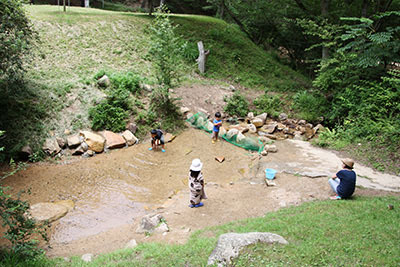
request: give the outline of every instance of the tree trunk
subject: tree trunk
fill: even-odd
[[[148,0],[149,8],[149,15],[151,16],[153,12],[154,7],[153,6],[153,0]]]
[[[66,12],[66,0],[63,0],[63,11]]]
[[[328,16],[329,4],[329,0],[321,0],[321,14],[323,18],[327,18]],[[322,48],[322,60],[330,58],[329,57],[329,48],[324,46]]]
[[[221,0],[221,3],[224,9],[235,22],[239,27],[249,38],[251,40],[254,42],[253,38],[252,37],[248,31],[246,29],[244,24],[229,10],[225,4],[224,0]]]
[[[198,68],[201,74],[205,72],[205,66],[207,57],[210,51],[208,50],[205,51],[204,48],[203,42],[201,41],[200,40],[197,44],[199,52],[199,56],[196,61],[198,62]]]
[[[160,2],[160,6],[161,6],[165,4],[165,0],[161,0]]]
[[[363,0],[362,5],[362,9],[361,16],[363,17],[367,17],[367,12],[369,5],[369,1],[367,0]]]

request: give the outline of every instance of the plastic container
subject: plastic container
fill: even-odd
[[[268,168],[266,169],[265,170],[265,174],[266,178],[271,180],[275,178],[275,174],[277,173],[277,170],[272,169]]]

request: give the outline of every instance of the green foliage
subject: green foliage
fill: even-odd
[[[381,65],[386,66],[388,63],[400,61],[400,44],[399,40],[400,32],[400,26],[390,27],[392,26],[385,27],[384,31],[381,30],[377,31],[376,24],[378,24],[381,19],[391,16],[396,16],[400,17],[400,12],[391,11],[373,16],[373,19],[363,18],[341,18],[341,20],[359,24],[350,24],[345,26],[346,31],[339,37],[346,43],[337,52],[345,52],[354,53],[358,56],[354,58],[355,65],[361,68],[375,67]]]
[[[0,186],[0,216],[2,220],[2,226],[6,228],[6,231],[4,237],[12,243],[11,251],[21,257],[34,257],[42,253],[42,250],[37,248],[38,240],[32,239],[32,235],[39,233],[47,242],[47,236],[44,229],[44,225],[38,225],[33,219],[26,215],[29,209],[29,203],[20,199],[20,193],[16,199],[7,193],[8,188]]]
[[[253,101],[253,103],[256,107],[258,112],[260,113],[264,113],[265,112],[269,114],[273,117],[277,117],[283,110],[283,103],[281,100],[282,95],[271,95],[266,92],[265,94],[258,97]]]
[[[141,90],[140,83],[142,81],[142,77],[135,73],[129,72],[125,72],[127,73],[117,73],[110,75],[110,80],[113,86],[118,89],[122,89],[126,90],[131,93],[134,94],[140,93]]]
[[[319,94],[315,92],[300,91],[293,96],[293,107],[296,112],[296,118],[303,119],[312,122],[318,121],[322,114],[325,114],[326,108],[329,104],[326,100],[324,96]]]
[[[163,87],[159,87],[154,89],[150,98],[150,112],[148,113],[152,118],[157,117],[157,122],[159,120],[160,128],[164,129],[168,131],[175,131],[181,128],[183,128],[184,124],[179,108],[176,104],[176,101],[180,99],[176,98],[171,98],[168,88]],[[155,122],[153,119],[153,125]]]
[[[26,15],[20,0],[15,0],[11,1],[7,0],[0,0],[0,59],[1,57],[0,66],[0,79],[13,80],[20,78],[23,73],[23,64],[29,55],[32,44],[36,37],[35,33],[32,29],[29,21]]]
[[[123,108],[116,106],[110,104],[105,101],[93,107],[89,110],[89,116],[92,120],[92,129],[96,130],[100,130],[104,129],[109,130],[115,132],[119,132],[125,129],[126,123],[129,116],[127,112]]]
[[[155,69],[157,78],[160,85],[171,87],[174,81],[179,81],[180,71],[182,67],[182,50],[183,50],[181,37],[176,34],[175,30],[177,26],[173,26],[166,8],[164,5],[159,8],[155,14],[156,16],[149,28],[150,34],[149,54],[148,54]]]
[[[241,95],[237,90],[232,96],[223,100],[228,103],[224,106],[224,111],[230,115],[236,115],[241,117],[245,117],[248,114],[249,110],[249,104],[245,97]]]

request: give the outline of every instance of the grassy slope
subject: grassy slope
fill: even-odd
[[[90,126],[87,112],[92,103],[105,95],[95,85],[93,77],[99,70],[121,71],[133,71],[150,80],[155,80],[150,63],[146,58],[149,37],[144,30],[151,20],[149,16],[142,14],[111,12],[97,9],[71,8],[64,14],[61,7],[53,6],[26,6],[27,11],[41,39],[36,58],[28,68],[29,85],[38,95],[41,100],[35,104],[49,112],[47,119],[21,121],[13,128],[24,129],[23,125],[30,129],[29,133],[21,134],[20,139],[38,146],[41,139],[35,137],[47,135],[51,132],[57,135],[62,135],[65,129],[76,130]],[[202,40],[211,51],[209,58],[207,76],[219,81],[239,82],[246,86],[277,89],[298,88],[309,84],[308,80],[277,61],[273,53],[267,53],[250,42],[235,26],[231,26],[220,20],[203,16],[173,15],[173,21],[180,25],[178,30],[185,40],[189,40],[189,47],[186,52],[187,56],[186,81],[197,82],[199,76],[193,75],[196,68],[194,60],[197,55],[196,41]]]
[[[65,263],[63,259],[57,260],[41,260],[37,264],[29,263],[30,266],[173,266],[205,266],[208,257],[214,248],[219,235],[228,232],[250,232],[254,231],[278,233],[289,241],[289,245],[266,245],[260,244],[247,247],[235,261],[235,266],[397,266],[400,261],[400,251],[397,246],[400,238],[400,229],[398,225],[400,214],[398,210],[400,199],[396,197],[385,197],[375,198],[357,197],[352,200],[342,201],[317,201],[304,204],[298,207],[290,207],[268,214],[263,217],[244,220],[195,232],[185,245],[164,245],[152,243],[140,245],[134,249],[123,250],[99,256],[91,264],[85,264],[77,257],[72,258],[71,263]],[[395,209],[391,210],[386,209],[388,204],[394,205]],[[17,259],[12,259],[9,265],[16,264]]]

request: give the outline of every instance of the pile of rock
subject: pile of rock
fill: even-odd
[[[139,141],[134,134],[137,128],[134,124],[128,124],[127,129],[121,133],[116,133],[109,131],[96,132],[86,131],[80,131],[79,134],[72,135],[68,134],[66,138],[58,137],[47,138],[43,147],[44,152],[50,156],[55,156],[63,154],[81,155],[85,157],[90,157],[97,153],[101,153],[106,150],[120,148],[134,145]]]
[[[280,113],[278,121],[272,119],[268,119],[268,114],[264,113],[256,116],[251,112],[244,118],[242,123],[231,125],[228,128],[228,132],[232,129],[236,129],[242,134],[247,132],[260,135],[260,140],[266,143],[272,140],[281,140],[291,138],[298,140],[309,140],[315,136],[323,127],[321,124],[314,126],[314,125],[303,120],[289,119],[286,113]]]

